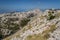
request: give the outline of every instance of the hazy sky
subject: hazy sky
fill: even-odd
[[[34,8],[39,8],[43,9],[52,8],[60,8],[60,0],[0,0],[0,12],[3,11],[10,11],[14,10],[12,11],[17,10],[27,9]]]

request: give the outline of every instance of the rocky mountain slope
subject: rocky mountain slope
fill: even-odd
[[[29,22],[31,18],[37,15],[40,11],[39,9],[34,9],[36,10],[33,10],[25,12],[13,12],[4,14],[0,14],[0,40],[14,34],[16,32],[20,30]]]
[[[2,40],[60,40],[60,14],[59,10],[49,10],[47,11],[46,11],[43,13],[38,14],[38,15],[31,18],[30,22],[27,22],[29,23],[20,30],[14,34]]]

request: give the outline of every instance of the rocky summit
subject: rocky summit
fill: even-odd
[[[2,40],[60,40],[60,10],[56,9],[52,9],[44,10],[44,12],[39,9],[34,9],[34,10],[26,12],[21,12],[23,13],[18,12],[17,14],[15,11],[15,13],[1,14],[0,15],[0,20],[1,18],[0,24],[1,22],[0,26],[1,24],[0,28],[1,34],[0,35],[2,36],[0,36]],[[4,37],[4,38],[3,39],[3,37]]]

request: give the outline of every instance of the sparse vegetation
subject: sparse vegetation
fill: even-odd
[[[14,22],[13,20],[9,19],[4,19],[8,21],[4,22],[4,20],[0,25],[0,29],[5,29],[12,30],[10,34],[8,35],[4,35],[1,33],[0,32],[0,37],[1,39],[6,37],[14,33],[18,30],[20,29],[20,28],[19,24],[15,23]],[[14,18],[14,20],[15,20],[15,19]],[[1,30],[1,32],[2,32],[2,31]],[[3,37],[2,38],[2,36],[3,36]]]
[[[20,25],[20,26],[24,27],[30,20],[31,19],[25,18],[21,20]]]
[[[56,26],[55,25],[51,25],[49,29],[46,29],[45,32],[44,30],[42,34],[38,34],[32,35],[27,36],[26,40],[47,40],[50,36],[50,34],[48,34],[56,29]]]
[[[15,21],[19,20],[17,18],[16,19],[15,18],[12,18],[12,19],[11,18],[10,19],[9,18],[8,19],[5,19],[6,22],[3,21],[2,23],[0,24],[0,28],[3,28],[4,29],[12,30],[11,33],[8,36],[13,34],[16,32],[20,29],[20,27],[24,27],[31,20],[27,18],[25,18],[21,20],[21,23],[20,24],[14,23]],[[0,38],[4,38],[7,37],[7,35],[2,35],[2,33],[0,33]],[[2,25],[2,24],[4,24]],[[4,36],[6,36],[4,37]],[[7,21],[6,20],[7,20]],[[3,37],[2,37],[3,36]]]
[[[30,16],[26,17],[29,18],[36,16],[32,13],[28,15]]]
[[[4,37],[4,34],[3,36],[1,30],[0,32],[0,40]]]
[[[53,16],[53,13],[55,12],[48,12],[48,16],[47,20],[51,20],[55,18],[55,16]]]

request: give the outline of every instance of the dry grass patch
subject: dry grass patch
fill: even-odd
[[[47,40],[50,36],[50,34],[49,33],[54,31],[56,29],[56,25],[51,25],[49,29],[46,29],[45,32],[44,30],[42,34],[36,34],[38,35],[34,34],[36,35],[32,35],[26,36],[28,37],[24,40]]]

